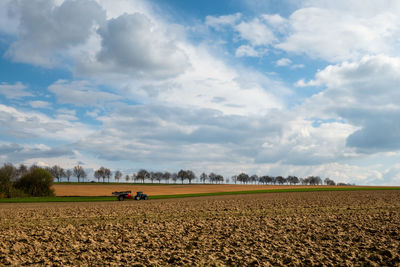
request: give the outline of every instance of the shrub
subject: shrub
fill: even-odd
[[[32,170],[28,173],[24,175],[15,183],[14,188],[21,190],[26,194],[37,197],[44,196],[54,196],[54,192],[51,188],[53,182],[53,178],[51,174],[47,171],[41,168],[37,168]]]
[[[7,198],[11,197],[12,185],[13,181],[16,179],[17,175],[17,171],[15,167],[11,164],[4,164],[4,166],[0,168],[0,198]]]
[[[28,197],[30,196],[23,191],[23,190],[15,188],[16,187],[11,187],[8,197],[11,198],[19,198]]]

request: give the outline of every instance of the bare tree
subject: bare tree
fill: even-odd
[[[168,184],[171,177],[171,174],[169,172],[165,172],[163,175],[163,178]]]
[[[178,173],[177,175],[180,180],[181,180],[181,181],[183,185],[184,180],[187,179],[187,175],[186,171],[185,171],[181,169]]]
[[[126,175],[125,178],[126,182],[129,182],[130,178],[129,175]]]
[[[177,173],[173,173],[171,176],[171,177],[175,184],[176,184],[176,182],[178,178],[178,174]]]
[[[143,169],[142,169],[137,173],[137,177],[140,181],[141,179],[143,184],[145,180],[150,178],[150,174],[147,170]]]
[[[283,184],[285,183],[286,179],[285,178],[281,176],[277,176],[276,179],[277,182],[282,185]]]
[[[100,181],[100,180],[103,176],[104,178],[104,168],[102,167],[100,168],[94,172],[94,176],[98,181],[99,183]]]
[[[161,172],[155,172],[154,174],[153,172],[154,179],[160,183],[161,183],[161,181],[163,178],[163,173]]]
[[[139,179],[139,178],[136,173],[133,173],[131,177],[131,179],[135,184]]]
[[[204,183],[203,184],[207,181],[208,177],[208,175],[207,174],[203,172],[200,176],[200,181]]]
[[[333,186],[337,184],[332,180],[329,178],[325,178],[324,181],[326,185]]]
[[[111,173],[110,169],[106,168],[102,166],[96,171],[95,172],[95,176],[98,180],[100,183],[100,178],[104,179],[103,180],[103,183],[105,183],[105,179],[107,178],[109,183],[110,176],[111,178]]]
[[[216,181],[216,177],[217,175],[215,173],[211,172],[208,176],[208,178],[210,182],[210,183],[214,183]]]
[[[82,166],[78,165],[74,167],[73,172],[76,177],[77,177],[78,181],[79,183],[81,178],[83,179],[86,178],[87,175]]]
[[[216,177],[216,180],[217,183],[222,183],[224,181],[224,177],[221,175],[216,175],[215,179]]]
[[[238,179],[237,181],[238,176],[237,175],[233,175],[231,178],[235,185],[236,183],[237,185],[237,183]]]
[[[65,172],[63,168],[57,165],[54,165],[54,166],[48,169],[48,170],[51,174],[53,177],[57,179],[57,182],[60,182],[60,179],[63,177],[65,177]]]
[[[156,176],[155,172],[150,172],[150,174],[149,178],[152,184],[153,182],[154,184],[154,181],[156,177]]]
[[[122,173],[118,170],[117,170],[114,175],[114,177],[115,181],[119,182],[120,178],[122,177]]]
[[[196,176],[193,171],[189,170],[187,170],[186,173],[186,178],[189,182],[190,185],[191,183],[191,181],[196,178]]]
[[[298,178],[299,177],[293,176],[289,176],[286,178],[287,182],[288,182],[292,185],[293,184],[298,184],[300,182]]]
[[[249,176],[247,175],[248,174],[242,173],[238,175],[237,180],[241,182],[241,183],[245,183],[246,183],[246,185],[249,180]]]
[[[107,178],[109,184],[110,181],[111,173],[110,169],[106,168],[105,167],[104,172],[105,178]]]
[[[255,173],[254,175],[252,175],[249,179],[251,183],[256,183],[258,181],[258,177]]]
[[[72,171],[69,169],[65,171],[65,177],[66,177],[68,182],[70,182],[70,178],[72,175]]]

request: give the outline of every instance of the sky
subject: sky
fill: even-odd
[[[396,0],[343,0],[331,1],[301,0],[221,0],[217,1],[143,0],[1,0],[0,6],[0,163],[52,166],[56,164],[66,168],[82,165],[89,172],[103,166],[129,174],[145,168],[151,171],[176,171],[189,168],[199,175],[203,172],[216,172],[226,177],[243,172],[260,175],[305,177],[315,175],[341,182],[365,185],[400,185],[400,2]]]

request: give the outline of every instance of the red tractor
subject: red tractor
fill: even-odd
[[[124,191],[120,192],[113,192],[112,195],[115,195],[119,201],[122,201],[126,199],[132,199],[134,198],[136,200],[148,200],[148,198],[147,194],[143,194],[141,191],[137,192],[136,196],[133,197],[131,193],[131,191]]]

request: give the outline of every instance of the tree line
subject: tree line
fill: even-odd
[[[102,166],[99,169],[95,170],[93,175],[97,182],[108,182],[112,179],[117,182],[121,182],[146,183],[144,182],[159,183],[163,182],[166,183],[187,183],[191,184],[195,180],[203,184],[208,183],[214,184],[221,183],[247,184],[282,185],[286,184],[291,185],[340,185],[348,185],[343,183],[337,183],[329,178],[322,179],[318,176],[309,176],[305,178],[294,176],[282,177],[284,176],[271,176],[267,175],[261,176],[255,175],[250,175],[243,173],[224,178],[222,175],[212,172],[208,174],[203,172],[198,178],[192,170],[181,170],[177,172],[154,172],[141,169],[136,173],[130,174],[123,174],[119,169],[113,172],[108,168]],[[54,181],[60,182],[64,180],[70,183],[71,177],[76,177],[78,182],[84,182],[88,175],[86,170],[82,166],[78,165],[70,169],[65,169],[55,164],[54,166],[41,168],[50,173]],[[2,169],[9,169],[14,174],[12,179],[16,180],[33,169],[38,169],[39,167],[35,165],[28,167],[22,163],[17,167],[9,163],[3,165]]]

